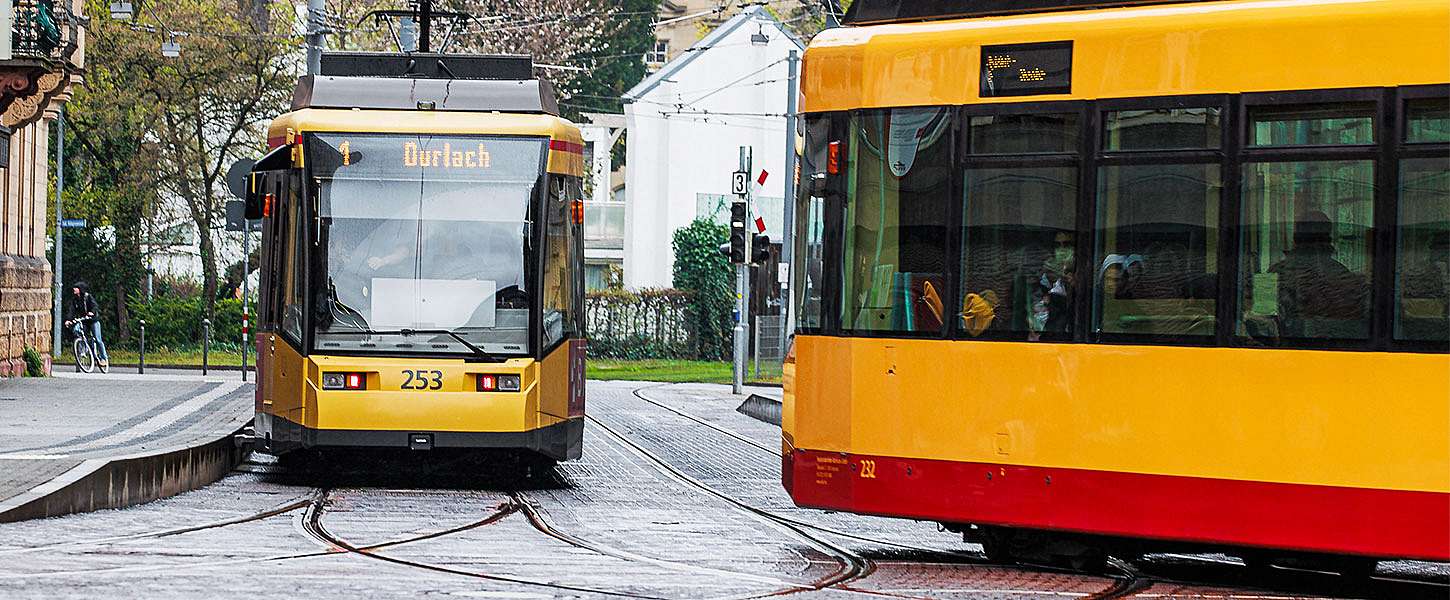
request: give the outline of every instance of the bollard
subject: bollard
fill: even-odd
[[[138,365],[138,374],[145,374],[146,341],[146,320],[140,320],[139,350]]]
[[[209,348],[209,344],[211,336],[211,323],[209,319],[203,319],[203,336],[202,359],[202,373],[204,376],[208,374]]]

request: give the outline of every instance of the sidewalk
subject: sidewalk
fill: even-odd
[[[203,486],[225,474],[239,457],[230,437],[253,417],[253,386],[241,382],[237,373],[206,377],[190,375],[86,375],[61,373],[52,378],[0,379],[0,522],[131,505]]]

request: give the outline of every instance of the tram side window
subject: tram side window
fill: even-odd
[[[1407,123],[1405,141],[1412,143],[1441,143],[1450,142],[1450,99],[1444,98],[1410,100],[1406,105]]]
[[[1401,165],[1398,211],[1398,250],[1396,258],[1395,337],[1402,340],[1450,342],[1450,158],[1443,157],[1403,159]]]
[[[1367,160],[1247,163],[1243,169],[1243,206],[1239,262],[1243,276],[1240,285],[1241,308],[1237,334],[1251,343],[1294,345],[1294,340],[1366,340],[1369,334],[1371,268],[1371,229],[1373,222],[1374,164]]]
[[[1250,128],[1249,145],[1256,147],[1283,146],[1313,146],[1366,145],[1375,143],[1373,115],[1375,108],[1373,103],[1364,102],[1262,106],[1251,107],[1249,113]]]
[[[1194,107],[1112,111],[1105,114],[1104,123],[1104,150],[1112,151],[1198,149],[1219,148],[1222,137],[1220,109],[1213,107]]]
[[[567,184],[565,178],[551,175],[545,218],[543,307],[542,323],[545,348],[568,336],[576,334],[577,311],[574,306],[578,284],[577,259],[578,232],[573,217],[574,206],[576,197],[582,200],[582,195],[576,196],[574,187]],[[582,203],[577,209],[582,210]]]
[[[945,278],[947,227],[942,218],[948,211],[952,159],[951,110],[946,108],[913,108],[862,112],[850,118],[846,165],[846,191],[847,195],[842,310],[842,327],[854,331],[941,332],[947,321]]]
[[[1070,338],[1072,326],[1076,233],[1077,169],[1072,167],[1036,167],[1028,168],[973,168],[965,173],[961,326],[972,338],[990,332],[1033,341]]]
[[[1095,258],[1094,315],[1096,333],[1170,336],[1210,336],[1214,334],[1220,196],[1222,188],[1218,164],[1103,166],[1099,173],[1097,237],[1100,244]]]
[[[305,234],[305,220],[301,218],[301,203],[295,193],[285,193],[283,204],[286,222],[283,236],[286,240],[284,248],[282,285],[284,305],[282,319],[282,330],[300,343],[302,336],[302,322],[304,297],[303,282],[305,253],[300,250]],[[296,192],[294,188],[288,192]]]

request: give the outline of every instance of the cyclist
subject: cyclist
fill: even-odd
[[[84,333],[82,327],[88,327],[94,341],[97,357],[103,370],[108,367],[108,354],[102,336],[100,323],[97,316],[99,309],[95,298],[91,295],[85,282],[77,282],[72,288],[72,293],[75,299],[71,308],[71,318],[65,321],[65,325],[72,328],[77,338],[82,338]]]

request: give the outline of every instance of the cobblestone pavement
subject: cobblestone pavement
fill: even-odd
[[[1105,577],[1039,568],[987,564],[977,548],[930,524],[793,508],[778,481],[779,430],[734,412],[738,399],[722,393],[720,387],[591,382],[585,456],[544,475],[526,479],[495,458],[437,453],[352,459],[310,470],[285,470],[260,455],[224,480],[201,490],[132,508],[0,525],[0,598],[391,597],[472,598],[747,598],[783,596],[809,598],[1277,598],[1339,595],[1326,578],[1291,579],[1266,589],[1243,588],[1232,566],[1192,557],[1162,557],[1163,571],[1189,584]]]

